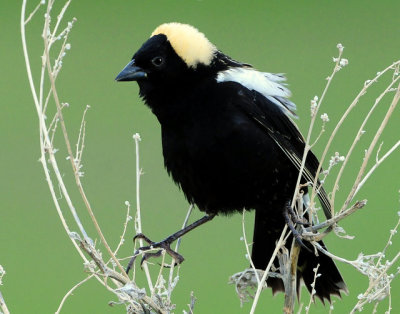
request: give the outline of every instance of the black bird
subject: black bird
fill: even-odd
[[[161,125],[164,162],[168,172],[183,191],[188,201],[207,214],[204,218],[185,229],[158,243],[154,243],[140,234],[150,244],[165,248],[180,262],[184,258],[170,250],[169,244],[183,234],[219,214],[225,215],[246,210],[255,210],[255,222],[252,252],[252,259],[256,268],[265,269],[286,222],[303,247],[300,252],[297,272],[298,284],[302,278],[309,292],[314,278],[313,268],[320,264],[319,272],[323,275],[316,280],[315,290],[318,297],[330,301],[331,295],[340,295],[341,291],[347,292],[347,288],[333,260],[322,253],[317,256],[311,251],[312,246],[307,242],[303,243],[293,227],[293,222],[299,222],[289,207],[293,196],[305,145],[304,139],[294,122],[296,105],[288,99],[290,92],[284,84],[284,75],[258,71],[248,64],[236,61],[221,52],[197,29],[187,24],[167,23],[158,27],[151,36],[133,56],[129,63],[116,78],[117,81],[137,81],[142,99],[156,116]],[[302,177],[302,183],[313,182],[319,163],[316,157],[309,152]],[[331,218],[329,199],[321,186],[319,196],[326,217]],[[275,292],[283,290],[282,279],[270,278],[266,282]]]

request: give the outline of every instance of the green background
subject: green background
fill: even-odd
[[[142,180],[143,229],[148,236],[158,241],[181,226],[187,207],[184,197],[163,169],[159,125],[154,116],[140,101],[136,84],[114,83],[114,78],[157,25],[164,22],[177,21],[195,25],[221,50],[235,59],[247,62],[264,71],[286,73],[300,117],[299,126],[305,133],[309,122],[310,99],[320,94],[333,65],[332,57],[337,55],[336,43],[341,42],[345,47],[345,57],[349,59],[349,66],[339,72],[321,110],[331,116],[327,131],[315,150],[318,156],[322,151],[324,142],[340,116],[367,79],[400,57],[400,1],[141,1],[73,1],[66,15],[65,23],[73,17],[78,19],[70,37],[71,49],[64,60],[63,68],[57,82],[61,100],[71,105],[64,113],[72,140],[76,138],[82,112],[87,104],[92,105],[87,117],[87,133],[84,157],[84,185],[101,227],[113,248],[117,244],[125,215],[125,200],[135,203],[135,178],[133,133],[141,133],[141,164],[145,173]],[[8,271],[1,290],[12,313],[50,313],[56,310],[61,299],[70,288],[85,277],[81,261],[61,225],[51,200],[39,159],[38,122],[26,76],[19,33],[20,1],[2,1],[0,5],[0,95],[0,141],[1,145],[0,216],[0,263]],[[248,313],[251,303],[241,308],[233,287],[226,284],[229,276],[247,267],[241,233],[241,216],[230,217],[219,217],[185,237],[181,250],[186,260],[180,269],[180,281],[173,295],[178,314],[188,307],[190,290],[197,296],[196,313]],[[368,206],[341,224],[355,239],[351,241],[329,236],[325,241],[331,251],[348,259],[355,259],[360,251],[370,255],[382,250],[397,219],[400,169],[398,163],[400,152],[396,153],[376,172],[356,199],[368,198]],[[63,313],[124,313],[124,306],[110,307],[106,304],[116,297],[93,280],[81,287],[66,302]],[[363,115],[384,86],[383,81],[365,97],[356,109],[331,149],[344,155]],[[351,293],[334,303],[336,313],[348,313],[367,286],[368,280],[349,266],[341,263],[340,268]],[[344,199],[368,142],[384,111],[383,107],[370,123],[340,187],[338,205]],[[28,26],[27,36],[35,78],[39,77],[42,26],[44,13],[43,8]],[[268,289],[262,294],[257,313],[281,312],[283,295],[272,296]],[[399,110],[397,110],[384,137],[383,152],[399,137]],[[61,136],[55,146],[61,149],[57,154],[67,182],[73,182]],[[394,313],[400,311],[400,283],[395,281],[392,290]],[[120,256],[127,256],[131,250],[130,238],[134,232],[131,228]],[[387,256],[391,257],[399,251],[400,243],[397,234]],[[317,301],[311,313],[326,313],[329,309]],[[78,200],[76,206],[84,221],[89,224],[87,213]],[[248,214],[248,234],[252,233],[252,214]],[[385,299],[377,311],[382,314],[388,307]],[[76,188],[70,184],[71,194],[77,199]],[[308,303],[308,293],[303,291],[302,302]],[[37,3],[28,1],[28,13]],[[54,9],[57,13],[63,2],[57,1]],[[96,237],[92,229],[88,227],[91,237]],[[365,312],[372,312],[369,304]],[[201,216],[197,211],[193,219]]]

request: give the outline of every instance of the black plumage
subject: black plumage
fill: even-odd
[[[295,105],[288,100],[290,93],[283,84],[284,76],[258,72],[249,65],[235,61],[216,49],[201,33],[187,25],[173,23],[162,25],[133,56],[132,60],[116,78],[120,81],[137,80],[141,96],[161,123],[162,142],[165,167],[173,179],[181,188],[189,202],[197,205],[200,210],[210,215],[242,212],[243,208],[256,211],[252,255],[255,266],[260,269],[265,269],[285,224],[284,213],[285,204],[292,199],[304,149],[304,140],[293,120]],[[302,248],[299,258],[298,283],[302,277],[309,291],[314,277],[313,268],[320,264],[319,272],[323,275],[316,282],[316,295],[323,300],[348,289],[333,261],[324,254],[317,255]],[[310,152],[307,158],[302,183],[313,180],[319,163],[316,157]],[[330,204],[325,192],[321,187],[320,198],[326,217],[330,217]],[[270,278],[267,282],[274,292],[284,290],[281,279]]]

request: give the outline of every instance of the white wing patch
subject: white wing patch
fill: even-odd
[[[285,114],[293,118],[298,118],[294,112],[296,109],[296,105],[286,98],[291,97],[291,91],[282,83],[287,79],[281,74],[276,74],[264,72],[260,72],[252,68],[246,68],[237,67],[219,72],[216,78],[217,82],[226,82],[230,81],[239,83],[250,90],[254,90],[260,93],[273,103],[277,105]]]

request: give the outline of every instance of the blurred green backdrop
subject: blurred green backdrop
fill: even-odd
[[[71,49],[65,59],[58,83],[61,100],[71,105],[64,115],[72,138],[76,138],[82,112],[87,104],[92,105],[87,117],[87,136],[84,157],[85,187],[103,231],[113,246],[118,242],[125,213],[124,201],[135,203],[134,152],[133,133],[138,132],[142,135],[141,162],[145,174],[142,178],[143,231],[157,241],[181,226],[187,207],[185,199],[163,169],[159,125],[155,118],[138,98],[136,84],[116,84],[113,79],[157,25],[164,22],[179,21],[195,25],[220,49],[235,59],[248,62],[265,71],[286,73],[300,117],[299,126],[305,133],[309,122],[310,99],[320,94],[333,65],[331,58],[337,54],[336,44],[340,42],[346,47],[345,54],[350,63],[336,78],[321,111],[330,115],[327,135],[366,80],[400,57],[400,1],[211,1],[125,1],[111,1],[73,1],[66,15],[65,23],[73,17],[78,19],[70,37]],[[26,76],[19,33],[20,1],[2,1],[0,5],[0,30],[2,42],[0,49],[1,140],[0,221],[0,263],[8,271],[1,290],[12,313],[50,313],[56,310],[61,299],[70,288],[86,276],[80,259],[74,250],[59,221],[45,181],[39,159],[38,123]],[[241,219],[240,215],[227,218],[218,218],[185,237],[181,250],[186,259],[180,270],[180,281],[173,298],[179,313],[188,306],[190,291],[194,291],[197,301],[195,309],[197,313],[248,313],[251,303],[241,308],[233,286],[227,285],[228,276],[247,267],[241,235]],[[367,207],[341,224],[356,239],[349,241],[330,236],[326,241],[331,251],[348,259],[355,259],[360,251],[369,254],[381,251],[397,218],[400,169],[398,162],[400,153],[396,152],[374,175],[356,199],[369,198]],[[78,289],[66,302],[63,313],[124,313],[124,307],[110,307],[106,304],[116,297],[92,280]],[[334,302],[336,313],[348,312],[357,301],[357,295],[366,289],[368,280],[349,266],[341,264],[340,268],[349,286],[350,295]],[[379,91],[376,87],[356,109],[331,150],[344,154],[360,120]],[[41,32],[44,11],[42,9],[28,26],[27,36],[36,80],[40,64]],[[258,313],[280,313],[283,302],[282,295],[272,297],[270,291],[265,291],[258,306]],[[350,166],[339,193],[342,201],[369,139],[367,135],[360,143],[358,156]],[[384,136],[384,150],[399,137],[399,109]],[[67,180],[72,179],[68,161],[64,160],[62,148],[59,157]],[[330,309],[317,302],[311,313],[325,313]],[[373,123],[368,124],[367,134],[373,134],[373,128],[382,116],[383,108]],[[390,256],[399,251],[400,239],[394,238]],[[400,312],[400,300],[395,296],[391,302],[395,312]],[[400,283],[393,283],[392,296],[400,295]],[[88,216],[79,202],[75,205],[85,221]],[[132,250],[128,240],[122,251],[125,257]],[[383,313],[389,304],[386,299],[377,311]],[[322,152],[324,137],[314,151],[318,154]],[[252,215],[248,214],[248,231],[252,233]],[[308,294],[303,290],[302,301],[308,303]],[[28,1],[28,13],[37,3]],[[64,3],[56,1],[55,13]],[[201,216],[197,212],[191,219]]]

